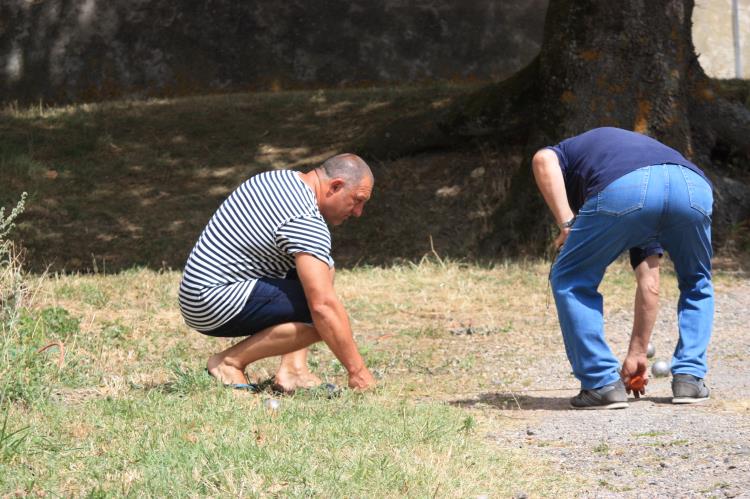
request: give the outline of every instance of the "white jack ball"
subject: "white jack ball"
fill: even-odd
[[[279,410],[280,406],[280,401],[276,399],[272,398],[264,400],[264,404],[265,408],[271,411],[275,411]]]

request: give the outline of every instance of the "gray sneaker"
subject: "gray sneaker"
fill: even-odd
[[[701,378],[688,374],[674,374],[672,382],[672,389],[673,395],[672,404],[690,404],[704,401],[709,399],[710,391]]]
[[[621,379],[617,381],[599,388],[590,390],[581,390],[578,395],[570,399],[570,406],[574,409],[585,409],[589,410],[606,409],[620,409],[628,407],[626,389]]]

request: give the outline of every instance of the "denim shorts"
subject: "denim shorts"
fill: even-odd
[[[312,323],[312,319],[301,282],[297,278],[296,272],[292,271],[284,279],[262,278],[257,281],[249,297],[242,310],[226,323],[211,331],[202,334],[217,337],[236,337],[249,336],[275,325],[292,322],[305,323]]]

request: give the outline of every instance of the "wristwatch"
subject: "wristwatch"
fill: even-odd
[[[560,228],[563,229],[572,227],[576,219],[576,218],[575,214],[570,220],[563,222],[560,224]]]

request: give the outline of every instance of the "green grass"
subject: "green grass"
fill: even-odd
[[[238,496],[262,494],[292,496],[358,497],[418,496],[466,494],[475,495],[505,488],[502,482],[525,481],[513,468],[518,466],[516,458],[478,444],[476,435],[458,410],[436,404],[415,404],[378,395],[348,395],[334,400],[285,398],[279,410],[271,413],[253,397],[239,397],[213,385],[175,390],[153,390],[120,398],[98,398],[77,403],[48,403],[31,421],[32,430],[11,462],[0,465],[0,490],[32,492],[38,489],[57,495],[83,495],[95,491],[118,495]]]
[[[217,385],[203,370],[207,356],[231,344],[228,340],[210,338],[189,330],[182,322],[175,302],[180,273],[136,268],[116,274],[26,276],[28,298],[15,325],[2,324],[0,356],[0,495],[105,496],[287,496],[356,497],[511,496],[521,489],[531,496],[572,495],[580,483],[520,449],[508,447],[490,435],[520,423],[505,413],[527,403],[524,397],[510,398],[506,392],[534,386],[539,370],[549,370],[550,363],[568,370],[554,312],[545,303],[548,264],[542,261],[488,266],[425,259],[420,264],[356,268],[337,272],[336,287],[350,314],[356,339],[368,364],[380,378],[375,392],[360,394],[345,391],[341,397],[329,399],[313,393],[281,398],[280,411],[270,413],[262,403],[274,394],[267,390],[257,396],[229,390]],[[608,313],[630,313],[635,285],[626,261],[612,265],[602,286]],[[345,372],[323,344],[311,349],[310,366],[322,379],[345,386]],[[267,386],[278,360],[267,359],[250,366],[249,376]],[[677,295],[674,275],[666,266],[662,278],[663,308],[672,307]],[[624,353],[629,331],[613,331],[607,336],[616,351]],[[456,336],[449,331],[461,324],[496,332],[491,334]],[[736,283],[732,274],[716,276],[716,290]],[[61,365],[58,346],[39,353],[40,347],[61,341],[66,352]],[[606,455],[613,451],[603,442],[593,448],[594,455]],[[644,445],[681,446],[683,441],[644,443]],[[658,437],[663,435],[644,433],[635,437]]]
[[[447,387],[446,379],[470,379],[481,367],[476,353],[454,350],[445,356],[436,341],[449,335],[444,321],[432,314],[433,304],[417,291],[435,281],[442,282],[442,309],[452,311],[504,287],[509,268],[483,268],[450,262],[439,264],[425,263],[387,268],[370,267],[338,272],[337,285],[349,309],[364,358],[381,379],[375,392],[363,394],[347,392],[332,399],[313,393],[281,398],[281,409],[271,413],[262,403],[274,394],[251,395],[219,387],[203,368],[207,355],[227,345],[229,341],[207,338],[185,328],[174,303],[179,273],[135,268],[118,274],[28,276],[30,298],[16,327],[3,329],[0,436],[0,494],[71,496],[244,496],[399,497],[511,495],[520,489],[540,496],[571,488],[571,483],[517,449],[506,449],[483,436],[505,422],[479,410],[464,409],[450,402],[459,394],[432,389],[426,380]],[[345,386],[345,371],[324,345],[316,345],[309,356],[312,369],[324,379]],[[267,386],[277,361],[268,359],[251,366],[250,375]],[[61,366],[58,345],[40,353],[39,348],[52,342],[62,343],[66,352]],[[477,390],[477,386],[460,382],[450,385],[461,390]],[[512,272],[537,274],[541,266]],[[396,288],[403,294],[388,298],[387,290]],[[468,276],[462,283],[454,278],[459,273]]]
[[[655,437],[668,435],[668,432],[660,431],[649,431],[647,432],[639,433],[632,435],[635,437]]]
[[[605,442],[602,442],[593,447],[593,451],[594,453],[603,455],[604,456],[608,455],[610,451],[610,449],[609,445]]]
[[[384,163],[369,157],[377,175],[376,191],[363,219],[335,230],[337,268],[337,289],[349,312],[362,355],[380,381],[376,392],[326,399],[307,394],[282,398],[280,412],[269,413],[262,404],[271,392],[250,396],[218,387],[203,369],[207,356],[231,343],[202,336],[184,326],[176,306],[177,272],[212,211],[232,189],[251,174],[268,169],[311,166],[399,116],[445,105],[473,87],[446,86],[226,95],[52,108],[6,109],[0,113],[0,208],[11,209],[23,190],[30,194],[16,234],[28,249],[27,265],[39,273],[28,275],[0,254],[2,317],[0,332],[0,496],[266,496],[379,497],[510,496],[521,490],[532,496],[573,494],[579,484],[519,449],[510,449],[486,436],[515,421],[497,413],[525,403],[506,393],[536,386],[538,359],[568,369],[546,280],[550,263],[534,261],[481,265],[451,259],[470,257],[514,167],[520,163],[517,151],[451,152]],[[626,263],[611,266],[602,288],[607,313],[631,314],[634,282]],[[310,365],[324,380],[346,385],[345,371],[325,346],[312,347]],[[249,374],[267,387],[277,362],[272,358],[252,365]],[[667,311],[676,300],[675,279],[667,264],[662,277],[662,296]],[[629,331],[608,331],[608,340],[622,354]],[[733,285],[732,277],[719,276],[716,288]],[[457,336],[450,331],[464,328],[483,333]],[[594,453],[610,452],[605,444]]]

